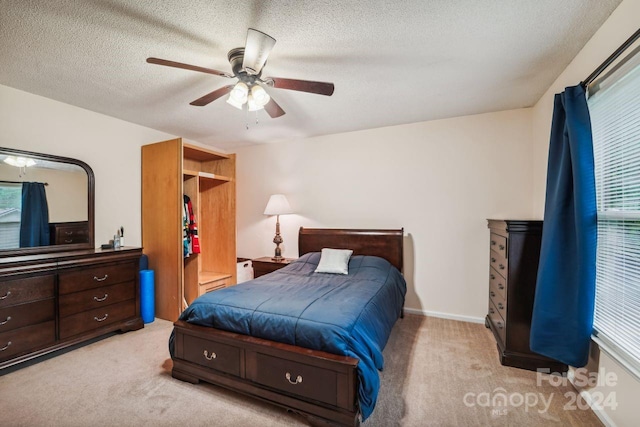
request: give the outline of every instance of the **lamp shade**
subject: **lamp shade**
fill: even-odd
[[[289,204],[285,196],[281,194],[275,194],[271,195],[264,212],[264,215],[280,215],[289,214],[293,213]]]

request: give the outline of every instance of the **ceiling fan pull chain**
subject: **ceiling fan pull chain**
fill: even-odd
[[[249,130],[249,111],[247,107],[245,110],[245,120],[246,130]]]

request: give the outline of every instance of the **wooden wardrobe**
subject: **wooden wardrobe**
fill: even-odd
[[[225,154],[183,142],[181,138],[142,146],[142,238],[143,252],[149,257],[149,269],[155,270],[155,301],[156,317],[174,322],[185,307],[198,296],[206,292],[236,284],[236,225],[235,188],[235,154]],[[183,194],[191,199],[200,241],[201,253],[183,257]]]

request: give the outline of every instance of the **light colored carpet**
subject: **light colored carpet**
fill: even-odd
[[[141,330],[113,336],[0,377],[0,423],[4,426],[260,426],[305,426],[305,421],[281,409],[208,384],[191,385],[172,378],[167,341],[172,326],[170,322],[157,320]],[[482,325],[418,316],[408,315],[396,324],[384,353],[386,366],[381,374],[382,386],[376,410],[362,427],[385,426],[602,426],[591,410],[562,410],[569,400],[564,394],[575,392],[570,385],[556,387],[543,380],[537,385],[536,373],[502,366],[498,362],[495,344],[490,332]],[[504,393],[507,398],[506,406],[491,405],[491,399]],[[540,397],[552,402],[547,411]],[[534,406],[533,396],[537,396],[539,402]]]

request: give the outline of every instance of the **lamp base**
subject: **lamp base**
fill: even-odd
[[[280,262],[284,260],[284,256],[283,258],[281,254],[281,249],[279,246],[280,242],[282,242],[282,239],[278,233],[275,238],[274,243],[277,240],[274,257],[271,258],[273,261]]]

